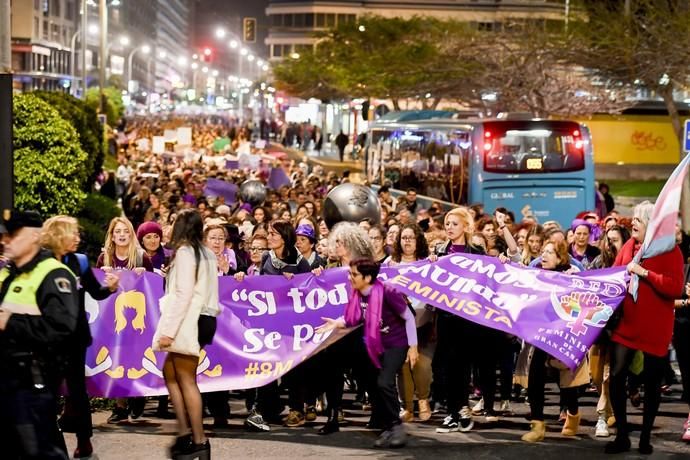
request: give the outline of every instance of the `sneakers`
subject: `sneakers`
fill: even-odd
[[[460,426],[459,431],[466,432],[470,431],[473,427],[474,423],[470,409],[466,405],[461,409],[460,414],[459,422]]]
[[[595,429],[595,437],[609,437],[610,435],[607,422],[605,417],[603,416],[599,416]]]
[[[407,435],[404,428],[402,424],[396,424],[390,429],[383,432],[375,442],[373,446],[380,448],[385,447],[396,448],[400,448],[405,446],[407,441]]]
[[[261,414],[254,411],[252,412],[245,421],[245,427],[250,430],[264,432],[270,432],[270,427],[264,420]]]
[[[290,427],[298,427],[304,425],[305,421],[305,417],[300,411],[294,410],[290,410],[290,411],[285,421],[285,426]]]
[[[501,403],[500,410],[499,412],[505,415],[513,414],[512,413],[512,408],[509,400],[503,400]]]
[[[436,433],[447,433],[459,431],[459,415],[448,415],[444,420],[441,425],[441,426],[436,429]]]
[[[390,430],[386,430],[381,433],[377,439],[374,444],[374,446],[379,448],[386,447],[389,445],[391,437],[393,436],[393,432],[392,429]]]
[[[395,424],[392,429],[392,434],[389,440],[389,447],[394,448],[400,448],[405,446],[407,441],[407,434],[403,425],[401,424]]]
[[[314,422],[317,418],[317,414],[316,407],[314,406],[308,406],[305,413],[305,420],[309,422]]]
[[[470,409],[466,406],[464,406],[458,415],[453,414],[446,417],[441,426],[436,429],[436,433],[447,433],[456,431],[467,432],[473,429],[474,423]]]
[[[482,415],[484,411],[484,399],[482,398],[473,406],[472,410],[472,414],[475,415]]]

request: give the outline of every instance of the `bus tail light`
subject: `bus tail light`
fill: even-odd
[[[492,150],[493,144],[492,146],[492,141],[491,136],[492,138],[492,133],[489,131],[485,131],[484,134],[485,141],[484,145],[484,149],[486,153],[487,153]]]

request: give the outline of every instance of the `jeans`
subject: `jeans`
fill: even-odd
[[[369,375],[373,384],[375,381],[375,389],[370,396],[374,412],[377,414],[378,420],[386,430],[390,429],[396,424],[400,423],[399,412],[400,414],[400,405],[398,397],[398,392],[396,384],[396,377],[404,363],[407,356],[408,346],[386,349],[380,358],[381,368],[376,372],[370,372]]]

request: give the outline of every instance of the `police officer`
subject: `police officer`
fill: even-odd
[[[67,459],[66,445],[57,425],[57,390],[62,378],[65,352],[64,344],[75,332],[78,313],[78,297],[74,275],[48,251],[40,248],[42,220],[37,212],[4,210],[1,229],[4,252],[9,262],[0,272],[0,437],[4,438],[1,457],[11,459]]]

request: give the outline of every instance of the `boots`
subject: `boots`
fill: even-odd
[[[530,431],[522,436],[522,440],[526,442],[533,443],[539,442],[543,440],[545,436],[545,421],[532,421]]]
[[[420,399],[418,405],[419,403],[419,419],[422,421],[428,421],[431,417],[432,413],[428,399]]]
[[[573,415],[567,412],[566,416],[566,420],[561,433],[564,436],[576,436],[580,422],[581,415],[578,413],[577,415]]]
[[[339,425],[338,416],[339,410],[335,409],[328,409],[329,414],[328,419],[325,425],[320,428],[317,433],[320,435],[328,435],[339,431]]]

